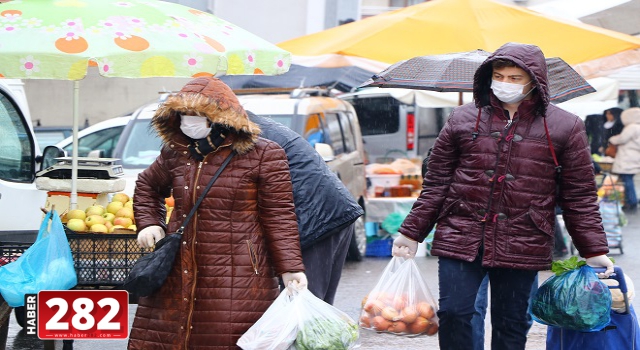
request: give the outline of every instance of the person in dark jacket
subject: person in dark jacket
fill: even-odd
[[[394,241],[392,252],[394,256],[413,257],[428,232],[436,225],[431,254],[439,258],[439,341],[441,350],[469,349],[473,343],[471,322],[477,293],[483,279],[488,274],[491,288],[492,350],[512,350],[525,349],[528,321],[527,314],[529,295],[538,270],[550,270],[554,240],[555,205],[561,205],[564,220],[576,248],[589,265],[607,267],[600,277],[609,276],[613,271],[613,264],[607,256],[608,247],[599,212],[592,162],[583,122],[576,116],[550,104],[546,61],[542,51],[535,45],[507,43],[495,51],[477,70],[474,77],[474,102],[455,108],[438,136],[429,159],[422,192],[399,230],[400,234]]]
[[[340,279],[342,270],[353,234],[356,220],[365,213],[337,176],[332,172],[323,159],[309,143],[293,130],[269,118],[258,116],[247,110],[250,120],[258,125],[261,130],[260,136],[277,143],[284,149],[288,159],[293,189],[295,209],[297,216],[305,273],[308,280],[308,288],[314,295],[332,305]]]
[[[604,111],[602,116],[603,124],[602,155],[609,144],[609,139],[613,136],[617,135],[621,133],[624,126],[621,119],[622,109],[617,107],[613,107]]]
[[[201,77],[190,81],[176,94],[169,97],[157,109],[151,123],[163,141],[161,153],[152,164],[139,175],[136,182],[134,211],[140,247],[150,248],[167,234],[175,234],[225,159],[235,150],[235,155],[206,194],[196,212],[182,233],[181,244],[169,275],[162,287],[152,295],[140,298],[130,334],[128,349],[236,349],[237,340],[259,319],[280,293],[278,276],[288,288],[305,289],[307,284],[301,252],[289,169],[285,152],[277,143],[260,137],[260,128],[250,120],[231,89],[217,78]],[[175,199],[175,207],[167,224],[164,202],[171,193]]]
[[[603,115],[599,114],[592,114],[586,116],[585,121],[585,127],[590,146],[590,153],[595,154],[604,155],[603,143],[604,131],[604,126]]]

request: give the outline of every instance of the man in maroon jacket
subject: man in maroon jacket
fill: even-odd
[[[607,267],[603,277],[613,273],[613,264],[607,256],[608,247],[599,212],[594,175],[584,124],[578,117],[550,104],[546,59],[538,46],[508,43],[500,48],[479,67],[474,76],[474,102],[455,109],[440,133],[430,156],[421,194],[399,230],[401,234],[394,242],[393,256],[412,257],[432,226],[437,225],[431,253],[439,257],[439,340],[441,349],[472,349],[472,320],[477,291],[484,277],[488,274],[491,286],[492,334],[492,349],[516,350],[525,348],[527,328],[527,311],[530,292],[537,271],[551,269],[556,202],[563,210],[563,217],[574,244],[589,265]]]

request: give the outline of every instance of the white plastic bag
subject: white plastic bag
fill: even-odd
[[[344,350],[355,349],[360,346],[359,339],[359,329],[357,323],[345,313],[313,295],[309,290],[306,289],[294,294],[293,300],[294,310],[298,323],[298,330],[296,340],[294,344],[296,350]]]
[[[285,350],[290,349],[296,338],[297,332],[297,320],[293,314],[293,306],[291,297],[285,288],[281,293],[258,321],[243,334],[236,344],[244,350]]]
[[[383,272],[377,284],[363,301],[363,306],[359,322],[361,327],[379,332],[388,332],[394,334],[407,336],[434,335],[438,332],[437,304],[424,281],[414,260],[393,257]]]

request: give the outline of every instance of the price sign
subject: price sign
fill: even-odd
[[[39,292],[35,301],[35,308],[37,312],[30,315],[36,317],[36,323],[31,320],[27,312],[27,324],[37,323],[37,336],[41,339],[126,339],[128,335],[128,292],[119,290],[65,290],[63,291],[43,291]],[[25,308],[29,311],[29,303],[27,303]]]

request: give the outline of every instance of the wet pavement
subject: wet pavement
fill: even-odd
[[[347,262],[344,268],[341,283],[336,296],[335,306],[357,320],[359,316],[362,298],[373,288],[382,271],[388,262],[390,258],[366,258],[360,262]],[[623,230],[623,245],[625,254],[620,255],[618,249],[612,249],[609,255],[616,260],[616,264],[622,267],[626,274],[640,286],[640,260],[636,255],[640,248],[640,214],[628,215],[629,223]],[[380,334],[366,330],[361,330],[361,350],[402,349],[438,349],[437,336],[412,338],[386,334]],[[6,349],[13,350],[43,349],[43,342],[25,335],[12,315]],[[437,271],[437,258],[431,257],[417,257],[416,261],[421,270],[422,275],[434,297],[438,298]],[[126,349],[126,340],[79,340],[74,343],[73,350],[93,350],[98,347],[102,349]],[[526,350],[545,350],[546,326],[534,322],[527,344]],[[489,316],[487,315],[485,348],[490,350],[490,340],[491,328]],[[542,271],[539,276],[540,284],[552,274],[548,271]],[[132,323],[136,307],[133,303],[129,308],[130,322]],[[640,302],[638,298],[632,300],[635,308],[640,308]],[[55,345],[55,349],[62,349],[62,342],[58,341]]]

